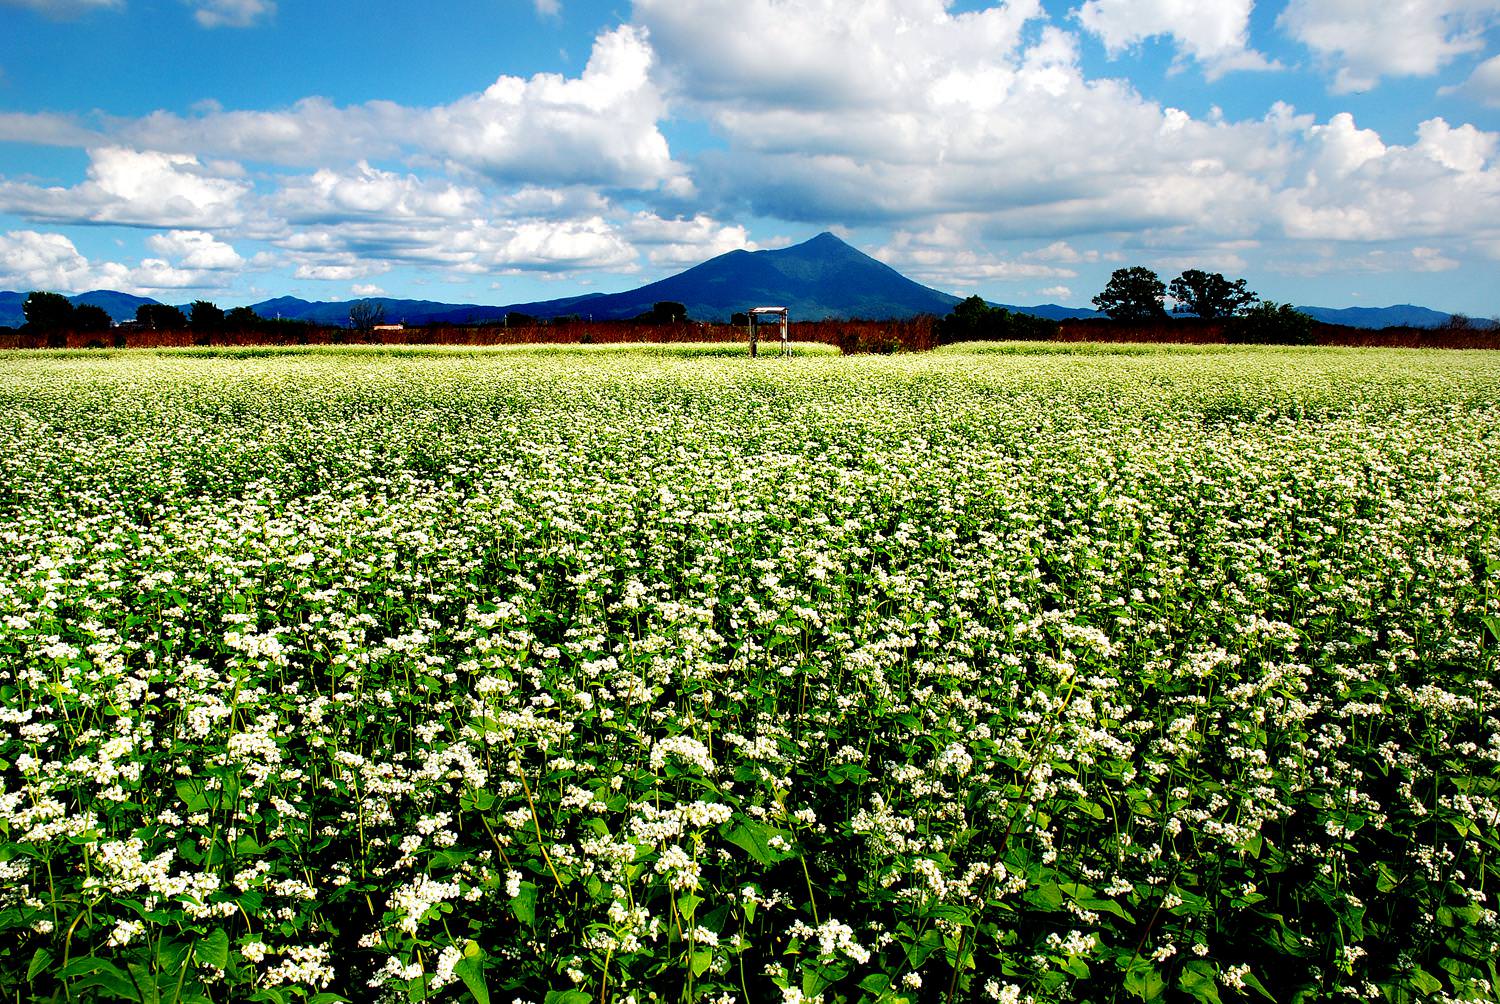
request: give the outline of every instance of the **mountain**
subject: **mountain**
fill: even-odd
[[[991,306],[1003,308],[1013,313],[1022,313],[1057,321],[1076,319],[1101,318],[1105,316],[1102,312],[1086,308],[1067,307],[1051,303],[1029,307],[992,303]]]
[[[66,297],[76,306],[90,304],[101,307],[117,322],[134,318],[139,305],[160,302],[153,299],[110,290],[95,290]],[[0,326],[19,327],[25,323],[23,304],[29,293],[22,292],[0,291]]]
[[[532,305],[525,312],[549,317],[559,313],[584,313],[596,319],[624,319],[649,311],[657,301],[682,302],[689,316],[701,320],[728,320],[733,313],[764,305],[786,306],[794,320],[861,317],[881,319],[912,316],[923,313],[946,314],[961,298],[918,284],[825,231],[801,244],[782,249],[751,252],[740,249],[720,255],[676,275],[626,292],[596,296],[584,303],[573,302],[557,307],[557,301]]]
[[[1430,328],[1445,324],[1453,315],[1410,304],[1403,304],[1379,308],[1363,307],[1333,308],[1302,306],[1294,308],[1322,322],[1360,328],[1376,329],[1399,326]]]

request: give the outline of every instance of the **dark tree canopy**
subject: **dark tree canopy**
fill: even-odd
[[[80,304],[73,309],[71,325],[75,331],[88,332],[107,330],[113,326],[112,318],[103,308],[92,304]]]
[[[1191,313],[1201,318],[1229,317],[1240,313],[1256,301],[1258,296],[1246,288],[1246,280],[1242,278],[1232,282],[1219,273],[1208,273],[1195,269],[1188,269],[1170,283],[1170,294],[1177,302],[1174,311],[1180,313]]]
[[[38,331],[48,331],[66,329],[73,324],[74,305],[64,296],[55,292],[33,291],[27,297],[22,306],[23,313],[28,327]]]
[[[263,320],[250,306],[239,306],[230,309],[224,317],[224,322],[227,327],[238,329],[253,328]]]
[[[687,318],[687,312],[684,304],[673,301],[661,301],[655,303],[651,310],[638,315],[635,319],[640,322],[651,324],[664,325],[685,322]]]
[[[201,332],[218,330],[223,327],[225,318],[224,311],[212,302],[203,300],[193,301],[190,307],[190,325],[193,330]]]
[[[1261,301],[1230,320],[1226,330],[1226,338],[1231,343],[1254,344],[1280,344],[1305,345],[1314,343],[1314,318],[1286,303],[1278,304],[1272,301]]]
[[[949,314],[937,322],[936,330],[940,344],[949,344],[957,341],[1022,339],[1029,340],[1049,339],[1055,335],[1058,327],[1057,323],[1047,319],[992,306],[977,294],[958,303]]]
[[[1104,290],[1092,300],[1094,306],[1116,321],[1136,321],[1160,319],[1167,316],[1163,303],[1167,289],[1155,272],[1142,266],[1114,270]]]
[[[539,322],[537,317],[526,313],[515,311],[510,311],[505,316],[505,325],[509,327],[522,328],[538,326]]]
[[[137,309],[136,320],[142,326],[152,330],[176,330],[188,327],[188,319],[181,309],[169,304],[141,304]]]

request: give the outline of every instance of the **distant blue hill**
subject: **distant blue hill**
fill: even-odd
[[[650,311],[655,303],[667,300],[684,304],[689,317],[705,321],[728,321],[732,314],[765,305],[786,306],[795,321],[834,318],[895,319],[923,314],[946,315],[961,298],[918,283],[826,232],[800,244],[777,250],[728,252],[665,279],[620,293],[596,293],[500,306],[382,297],[335,301],[309,301],[287,295],[250,305],[262,317],[305,321],[332,326],[348,324],[351,308],[362,301],[382,305],[387,322],[414,325],[430,323],[500,323],[511,312],[547,319],[574,314],[593,320],[628,319]],[[1384,308],[1353,307],[1349,308],[1298,307],[1319,321],[1362,328],[1398,326],[1433,327],[1445,323],[1451,315],[1419,306],[1398,305]],[[156,300],[100,289],[71,297],[72,302],[97,304],[118,321],[134,317],[137,306]],[[992,304],[1012,311],[1057,320],[1104,316],[1095,310],[1049,304],[1030,306]],[[24,293],[0,292],[0,325],[21,326]]]
[[[1448,322],[1453,315],[1424,307],[1406,304],[1378,308],[1366,307],[1332,308],[1303,306],[1295,308],[1324,323],[1345,325],[1350,327],[1375,329],[1400,326],[1425,328],[1436,327]]]
[[[153,299],[110,290],[96,290],[66,297],[76,306],[88,304],[102,307],[114,322],[133,319],[140,305],[160,302]],[[19,327],[26,322],[22,307],[29,292],[0,291],[0,326]]]

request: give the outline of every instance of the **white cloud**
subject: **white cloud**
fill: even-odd
[[[1470,97],[1490,107],[1500,108],[1500,54],[1478,65],[1463,84],[1453,87],[1442,88],[1441,93],[1446,94],[1459,93]]]
[[[23,183],[0,182],[0,209],[30,220],[75,223],[100,223],[159,228],[206,229],[234,225],[244,217],[242,201],[252,189],[250,183],[224,175],[234,173],[234,165],[204,165],[193,155],[132,150],[120,147],[104,147],[91,150],[86,180],[73,188],[53,187],[44,188]]]
[[[1332,89],[1342,93],[1370,90],[1385,76],[1431,76],[1459,55],[1483,50],[1485,29],[1500,19],[1500,0],[1290,0],[1277,22],[1289,34],[1337,67]]]
[[[401,175],[376,169],[361,160],[351,171],[326,169],[286,182],[272,201],[279,216],[294,224],[321,223],[365,219],[454,219],[476,215],[482,198],[477,190],[440,181],[427,181],[412,175]]]
[[[1211,79],[1229,70],[1270,69],[1274,65],[1262,55],[1248,47],[1248,26],[1253,0],[1217,0],[1213,3],[1203,3],[1198,0],[1088,0],[1076,13],[1079,22],[1089,31],[1099,36],[1112,56],[1149,38],[1160,36],[1172,37],[1181,54],[1199,61]]]
[[[1428,120],[1419,125],[1417,141],[1407,146],[1386,145],[1371,131],[1358,129],[1348,114],[1335,115],[1328,125],[1310,127],[1304,175],[1274,196],[1274,211],[1286,235],[1297,239],[1356,241],[1429,241],[1436,238],[1481,241],[1500,237],[1500,168],[1493,163],[1500,134],[1484,132],[1470,125],[1453,127],[1441,118]]]
[[[146,295],[165,290],[226,288],[231,278],[230,273],[216,269],[202,269],[173,263],[160,258],[146,258],[133,267],[113,261],[92,262],[77,250],[72,241],[62,234],[31,231],[12,231],[0,237],[0,284],[8,288],[26,290],[41,289],[69,293],[105,288]]]
[[[1020,258],[1007,258],[982,250],[982,242],[960,225],[942,223],[924,232],[897,231],[888,243],[874,252],[874,257],[891,265],[910,277],[943,288],[971,289],[995,283],[1040,278],[1070,278],[1078,275],[1075,271],[1061,266]]]
[[[217,240],[211,234],[201,231],[177,230],[164,234],[157,234],[147,238],[147,245],[160,255],[174,259],[184,268],[209,271],[238,269],[246,263],[231,245]]]
[[[385,292],[381,286],[373,284],[357,283],[351,286],[351,291],[355,296],[366,297],[383,296]]]
[[[0,0],[0,5],[18,7],[33,10],[46,16],[58,19],[67,19],[96,10],[118,10],[124,7],[123,0]]]
[[[27,113],[5,112],[0,114],[0,140],[39,145],[82,147],[101,144],[102,140],[100,134],[81,125],[72,117],[51,113]]]
[[[669,219],[643,211],[635,214],[625,225],[625,233],[633,245],[644,246],[647,260],[652,266],[682,268],[698,264],[707,259],[734,250],[755,250],[758,246],[743,226],[723,224],[705,214],[698,214],[690,218]]]
[[[534,0],[534,6],[536,11],[539,16],[551,18],[557,18],[561,16],[561,4],[560,0]]]
[[[207,28],[228,27],[248,27],[260,20],[274,15],[277,6],[272,0],[185,0],[194,10],[194,17],[200,26]]]
[[[663,100],[650,75],[654,54],[644,32],[629,25],[600,33],[584,71],[575,79],[547,72],[527,78],[503,75],[485,90],[436,107],[412,108],[382,100],[342,107],[320,97],[307,98],[282,111],[226,111],[210,104],[188,117],[161,110],[139,119],[107,121],[108,132],[140,148],[219,154],[249,161],[325,167],[411,154],[505,186],[535,184],[550,187],[586,185],[646,191],[683,189],[685,178],[657,124],[666,112]]]

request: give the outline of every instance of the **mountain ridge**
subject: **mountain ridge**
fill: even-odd
[[[960,297],[920,284],[826,231],[787,248],[752,251],[737,248],[673,275],[623,292],[586,294],[506,305],[462,304],[392,297],[371,297],[339,301],[310,301],[292,296],[277,297],[249,305],[262,317],[309,321],[324,325],[345,325],[355,303],[380,304],[389,323],[502,323],[508,314],[519,313],[545,319],[574,314],[593,320],[622,320],[650,311],[657,301],[681,302],[692,319],[727,322],[732,314],[763,305],[787,306],[793,320],[905,318],[925,313],[942,316],[960,301]],[[1370,329],[1392,326],[1433,327],[1447,322],[1453,315],[1408,303],[1382,307],[1296,307],[1320,321]],[[101,305],[116,322],[134,317],[137,306],[161,301],[110,290],[95,290],[67,297],[73,302]],[[997,307],[1055,320],[1104,316],[1097,311],[1051,303],[1029,306],[994,303]],[[0,292],[0,325],[21,326],[24,293]]]

